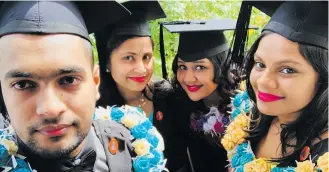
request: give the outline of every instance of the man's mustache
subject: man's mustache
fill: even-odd
[[[48,118],[42,119],[42,121],[37,124],[31,125],[33,126],[28,127],[28,130],[30,134],[31,135],[36,132],[41,128],[47,125],[53,125],[64,124],[71,125],[77,127],[79,126],[79,121],[77,120],[76,119],[70,122],[64,122],[63,123],[62,118],[60,115],[59,117],[53,118]]]

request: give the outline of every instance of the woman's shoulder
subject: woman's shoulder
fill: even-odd
[[[171,100],[170,101],[170,102],[181,101],[181,100],[186,98],[187,97],[183,95],[186,93],[182,90],[179,90],[175,88],[173,83],[170,81],[163,79],[161,80],[153,81],[151,88],[153,95],[153,99]]]
[[[173,92],[173,88],[171,84],[168,80],[162,79],[160,80],[153,81],[153,89],[154,91],[158,91]]]

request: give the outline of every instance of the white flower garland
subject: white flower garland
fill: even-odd
[[[166,160],[163,155],[164,147],[164,141],[161,135],[148,119],[142,109],[137,107],[133,107],[127,105],[120,107],[115,106],[110,108],[108,106],[106,109],[101,107],[96,108],[94,119],[108,120],[112,120],[122,124],[130,130],[133,137],[131,139],[134,150],[137,156],[132,158],[133,162],[133,168],[135,172],[160,172],[164,170],[169,171],[165,168]]]

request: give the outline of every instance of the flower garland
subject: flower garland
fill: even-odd
[[[160,172],[167,169],[165,168],[166,160],[163,155],[164,147],[164,142],[162,136],[152,124],[146,116],[142,109],[137,107],[133,107],[125,105],[121,107],[102,108],[103,107],[96,108],[94,119],[106,119],[115,121],[122,124],[130,130],[133,137],[132,139],[132,145],[137,156],[133,158],[133,167],[135,172]]]
[[[198,116],[194,113],[191,114],[191,128],[195,131],[204,132],[205,134],[209,134],[213,136],[219,136],[221,137],[225,130],[225,126],[229,124],[230,120],[229,117],[224,115],[225,114],[220,113],[216,107],[210,107],[210,110],[208,114],[202,115],[201,114],[199,118],[196,117]]]
[[[138,108],[127,106],[123,106],[121,107],[114,107],[105,109],[103,108],[96,108],[94,116],[94,119],[113,120],[124,125],[130,130],[133,137],[135,137],[131,139],[135,141],[133,141],[132,145],[137,156],[133,158],[133,167],[135,172],[160,172],[167,169],[165,167],[166,161],[163,154],[164,147],[164,143],[163,139],[161,135],[152,124],[148,119],[142,110]],[[12,128],[10,127],[4,129],[0,129],[0,169],[3,172],[35,172],[26,161],[24,156],[17,154],[18,147],[16,143],[15,134]]]
[[[4,129],[0,129],[0,170],[2,170],[2,172],[29,172],[36,171],[31,169],[30,165],[25,161],[25,157],[21,155],[17,154],[18,147],[16,144],[16,140],[14,136],[15,133],[11,127],[9,127]]]
[[[298,167],[275,167],[279,164],[274,162],[269,162],[267,159],[261,158],[256,159],[254,154],[251,148],[250,143],[245,140],[247,134],[246,130],[249,128],[250,120],[248,114],[251,108],[251,102],[245,89],[245,81],[240,84],[240,90],[236,91],[239,93],[232,99],[233,108],[232,115],[233,120],[228,126],[225,134],[221,142],[223,146],[227,151],[231,167],[237,172],[311,172],[316,171],[321,172],[328,172],[328,162],[329,156],[328,152],[321,156],[317,161],[317,166],[313,163],[311,159],[301,162],[296,162]]]

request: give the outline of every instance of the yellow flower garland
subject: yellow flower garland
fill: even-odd
[[[236,148],[245,141],[247,134],[246,130],[248,129],[250,124],[250,120],[249,116],[243,112],[237,116],[228,126],[226,130],[225,134],[221,141],[222,145],[227,151],[227,155],[230,162],[232,161],[232,158],[236,152]],[[319,157],[317,161],[317,166],[310,160],[299,162],[296,161],[297,167],[293,169],[296,172],[315,172],[318,168],[323,172],[329,172],[328,169],[329,153],[327,152]],[[251,161],[245,164],[243,170],[246,172],[270,172],[273,168],[277,166],[278,163],[268,162],[263,158],[259,158]],[[236,91],[240,93],[246,90],[245,81],[240,82],[240,90]]]
[[[328,164],[329,154],[327,151],[325,154],[318,158],[317,162],[317,166],[323,171],[321,172],[327,172],[329,171],[328,168]]]
[[[315,165],[315,164],[310,161],[311,160],[307,160],[302,162],[297,162],[297,167],[295,169],[296,172],[311,172],[318,171],[314,169]]]
[[[230,151],[238,145],[244,142],[247,135],[248,134],[244,131],[247,129],[248,129],[250,120],[248,116],[245,114],[243,113],[236,117],[236,119],[231,122],[228,126],[226,130],[226,133],[222,139],[221,142],[223,146],[226,150]]]
[[[246,164],[245,164],[244,168],[244,172],[267,172],[269,171],[271,166],[269,165],[271,164],[267,163],[265,159],[261,158],[257,159],[253,161],[249,162]]]

